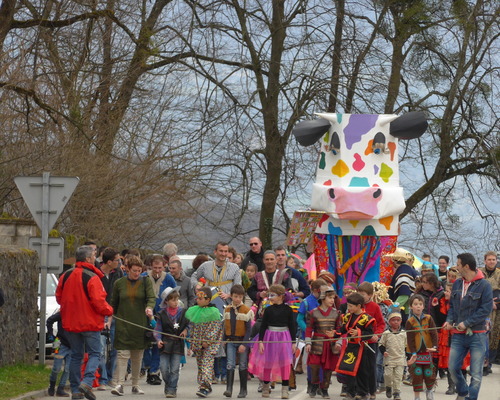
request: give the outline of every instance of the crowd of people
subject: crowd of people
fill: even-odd
[[[57,321],[59,345],[50,379],[48,394],[69,397],[64,388],[69,377],[72,398],[95,400],[97,391],[109,390],[116,396],[125,396],[124,379],[131,379],[131,394],[141,395],[146,392],[138,385],[143,374],[150,385],[164,385],[165,398],[177,398],[180,368],[190,356],[195,357],[198,372],[196,396],[204,398],[210,395],[213,384],[225,383],[224,397],[232,398],[236,368],[239,379],[238,399],[248,396],[247,379],[258,379],[262,397],[269,397],[276,384],[281,382],[281,398],[288,399],[290,390],[296,389],[296,374],[307,373],[308,396],[328,399],[333,380],[345,399],[374,399],[380,392],[395,400],[401,400],[401,384],[412,384],[415,399],[433,400],[437,376],[448,379],[448,395],[456,394],[456,400],[477,400],[482,376],[490,373],[500,339],[500,318],[497,313],[500,273],[495,252],[486,252],[484,268],[479,268],[470,253],[458,254],[456,265],[450,266],[448,256],[440,257],[438,271],[414,269],[412,254],[399,248],[389,255],[394,262],[394,271],[390,285],[377,282],[346,282],[340,289],[333,274],[322,270],[316,279],[310,280],[301,263],[282,246],[265,251],[259,237],[249,240],[250,250],[243,256],[225,242],[216,243],[213,254],[200,253],[193,261],[192,268],[184,272],[174,243],[166,243],[161,254],[142,256],[137,250],[118,251],[112,248],[99,248],[91,242],[77,249],[75,266],[61,275],[56,293],[61,312],[47,321],[49,335],[53,333],[52,325]],[[56,385],[57,374],[63,367],[65,371]]]

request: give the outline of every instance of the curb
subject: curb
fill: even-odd
[[[46,390],[44,389],[45,390],[41,390],[29,392],[21,395],[15,398],[11,399],[12,400],[27,400],[39,398],[47,396],[46,395]]]

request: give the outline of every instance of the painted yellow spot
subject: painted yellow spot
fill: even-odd
[[[387,229],[385,230],[390,230],[390,227],[394,219],[394,217],[392,216],[388,216],[390,217],[383,218],[379,220],[380,224],[381,224]]]
[[[340,160],[331,168],[332,174],[342,177],[348,174],[349,172],[349,168],[347,164],[342,160]]]
[[[379,176],[381,177],[383,181],[387,183],[389,182],[389,178],[393,175],[393,169],[386,164],[382,162]]]
[[[348,221],[352,224],[353,228],[356,228],[357,224],[358,226],[359,220],[350,220]]]

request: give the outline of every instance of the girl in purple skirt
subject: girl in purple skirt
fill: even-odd
[[[282,399],[288,399],[288,389],[290,373],[295,349],[295,339],[296,325],[293,310],[288,305],[284,304],[285,294],[285,288],[281,285],[272,285],[269,289],[268,298],[271,304],[265,309],[258,337],[258,346],[254,345],[250,357],[248,368],[249,372],[255,375],[264,382],[262,390],[262,397],[269,397],[270,393],[270,381],[282,381]],[[277,343],[264,343],[269,341]],[[294,337],[292,341],[292,334]]]

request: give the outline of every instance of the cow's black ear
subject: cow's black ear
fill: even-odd
[[[303,121],[296,125],[292,132],[298,142],[303,146],[308,146],[312,145],[320,139],[324,134],[328,132],[331,126],[330,122],[325,119],[319,119],[315,120]]]
[[[390,123],[390,133],[391,135],[400,139],[414,139],[419,137],[427,130],[428,124],[424,114],[421,110],[417,112],[410,112],[406,114],[400,116],[396,119]]]

